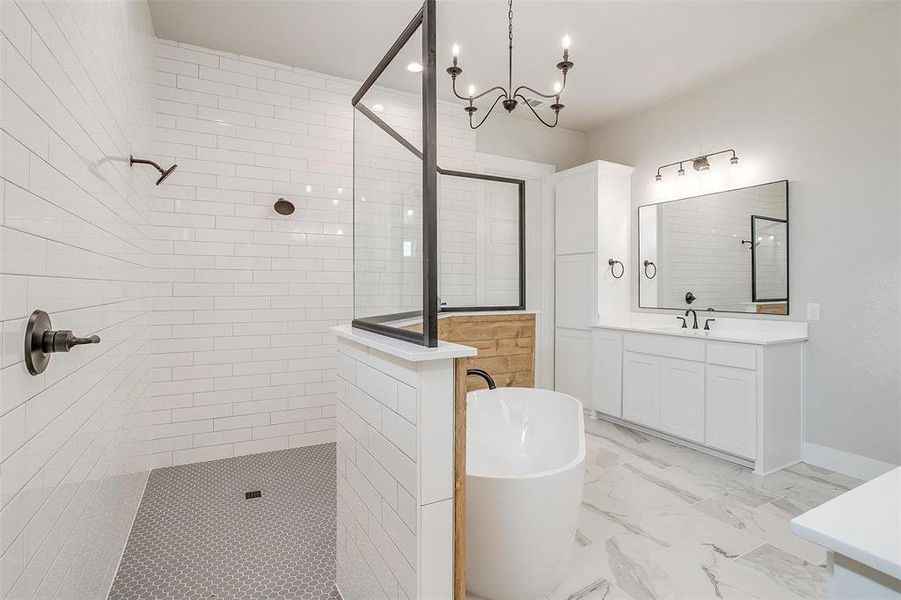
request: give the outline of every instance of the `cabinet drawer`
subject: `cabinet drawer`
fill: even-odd
[[[727,366],[753,370],[757,368],[757,348],[751,345],[716,342],[708,342],[706,361],[711,364]]]
[[[624,335],[623,350],[699,362],[704,362],[704,342],[700,340],[687,339],[666,335],[661,335],[634,333],[628,333]]]

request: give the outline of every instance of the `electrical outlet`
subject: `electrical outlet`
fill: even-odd
[[[816,321],[820,320],[820,303],[807,303],[807,321]]]

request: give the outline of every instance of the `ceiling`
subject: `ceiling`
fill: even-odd
[[[885,2],[860,0],[823,2],[786,0],[772,1],[517,1],[514,5],[514,87],[522,83],[549,92],[560,74],[554,67],[561,58],[560,40],[565,33],[571,35],[573,68],[563,100],[562,126],[583,131],[599,124],[648,107],[729,73],[766,55],[789,50],[794,43],[886,6]],[[367,76],[416,11],[421,2],[401,0],[292,0],[149,0],[156,36],[360,80]],[[461,46],[461,92],[473,81],[481,90],[506,81],[507,7],[503,0],[441,0],[438,4],[439,97],[451,99],[449,78],[443,71],[450,62],[450,48],[455,42]],[[394,67],[379,83],[403,89],[417,90],[417,77]],[[411,44],[406,54],[412,56],[416,50]],[[529,117],[524,109],[515,112]]]

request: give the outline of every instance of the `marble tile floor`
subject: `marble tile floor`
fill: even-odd
[[[584,492],[578,531],[563,583],[545,599],[550,600],[755,598],[773,600],[825,597],[826,557],[823,549],[791,534],[789,519],[862,483],[858,479],[803,464],[763,477],[733,463],[610,423],[586,418],[587,450]]]

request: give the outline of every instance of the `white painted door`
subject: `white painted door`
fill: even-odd
[[[705,422],[705,363],[662,357],[660,371],[660,430],[682,438],[704,444]]]
[[[592,339],[593,347],[592,357],[593,367],[593,383],[594,389],[592,406],[595,410],[617,417],[622,417],[622,333],[594,330]]]
[[[659,375],[660,357],[631,352],[623,352],[623,395],[622,418],[639,424],[658,429],[660,425],[659,396]]]
[[[756,371],[718,365],[708,364],[706,377],[707,387],[705,440],[707,445],[736,455],[752,459],[756,459]]]
[[[592,342],[591,331],[556,328],[555,357],[555,389],[573,396],[582,402],[584,406],[591,406],[592,390],[592,379],[591,348]]]

